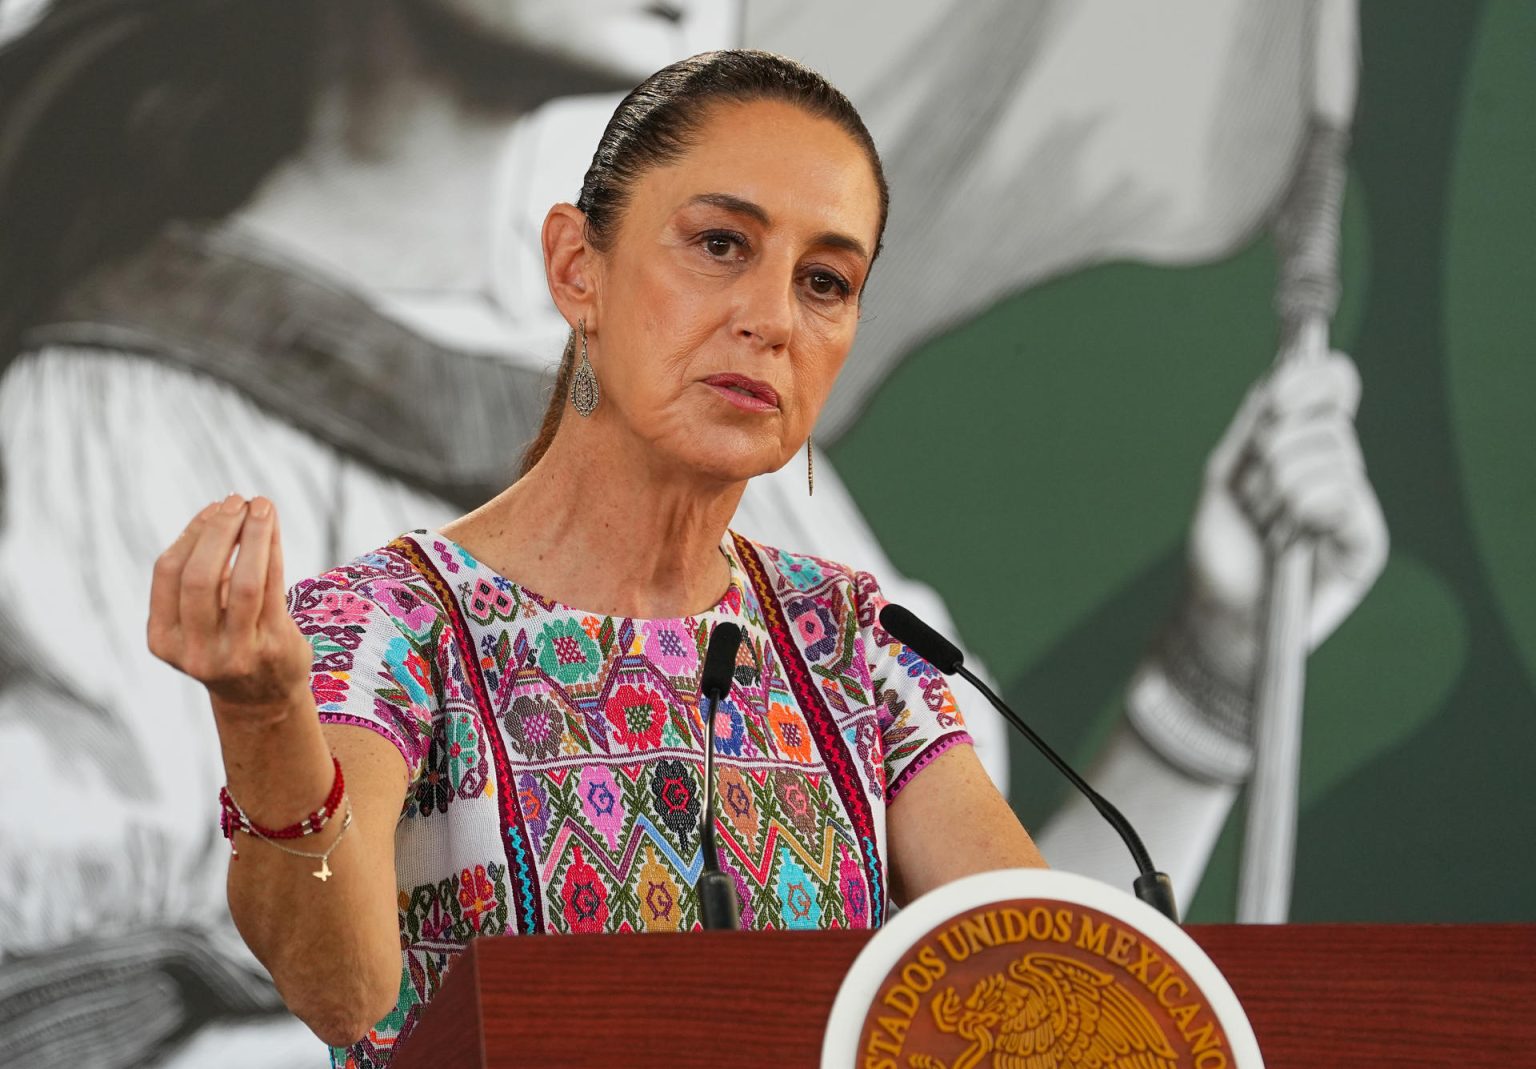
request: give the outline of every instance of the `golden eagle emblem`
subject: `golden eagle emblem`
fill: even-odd
[[[1176,1069],[1177,1055],[1151,1014],[1110,975],[1066,957],[1049,953],[1029,953],[1012,963],[1005,972],[981,979],[963,1003],[952,986],[937,993],[930,1007],[939,1030],[968,1040],[972,1045],[949,1064],[930,1055],[915,1053],[908,1056],[910,1069],[973,1069],[991,1054],[991,1069],[1057,1069],[1063,1067],[1091,1067],[1095,1069]]]

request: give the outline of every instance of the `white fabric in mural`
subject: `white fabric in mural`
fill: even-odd
[[[1232,251],[1260,227],[1292,175],[1310,107],[1310,2],[1269,3],[1262,0],[1169,0],[1149,5],[1110,0],[901,0],[878,5],[806,5],[787,0],[750,0],[745,31],[748,44],[791,55],[825,74],[858,105],[885,159],[893,199],[884,255],[875,272],[857,347],[824,418],[829,436],[844,429],[873,389],[914,345],[1036,282],[1096,262],[1126,258],[1175,263],[1205,261]]]

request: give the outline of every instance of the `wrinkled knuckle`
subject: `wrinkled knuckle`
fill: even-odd
[[[189,594],[203,596],[211,594],[220,585],[213,578],[205,573],[199,572],[184,576],[182,584],[183,588]]]
[[[233,579],[230,586],[230,598],[245,601],[253,601],[259,598],[264,588],[264,584],[258,580],[247,578]]]

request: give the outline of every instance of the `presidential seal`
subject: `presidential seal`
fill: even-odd
[[[905,909],[869,945],[854,964],[834,1006],[824,1047],[823,1069],[1047,1069],[1088,1066],[1104,1069],[1246,1069],[1263,1065],[1252,1033],[1234,995],[1208,958],[1177,926],[1130,896],[1099,883],[1068,874],[1019,870],[973,877],[937,891]]]

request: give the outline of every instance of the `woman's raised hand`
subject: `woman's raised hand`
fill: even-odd
[[[1362,600],[1386,564],[1389,538],[1379,503],[1367,477],[1353,422],[1361,391],[1359,375],[1349,357],[1336,352],[1321,360],[1287,365],[1254,387],[1208,462],[1204,488],[1190,536],[1191,608],[1196,631],[1207,631],[1202,644],[1232,646],[1215,663],[1252,663],[1257,654],[1259,617],[1266,591],[1265,545],[1280,547],[1297,537],[1312,537],[1317,547],[1309,622],[1311,645],[1319,645]]]
[[[309,700],[310,645],[287,612],[278,517],[271,502],[262,497],[245,500],[234,494],[203,509],[155,563],[147,635],[151,653],[206,685],[217,712],[253,723],[280,720],[293,708]]]

